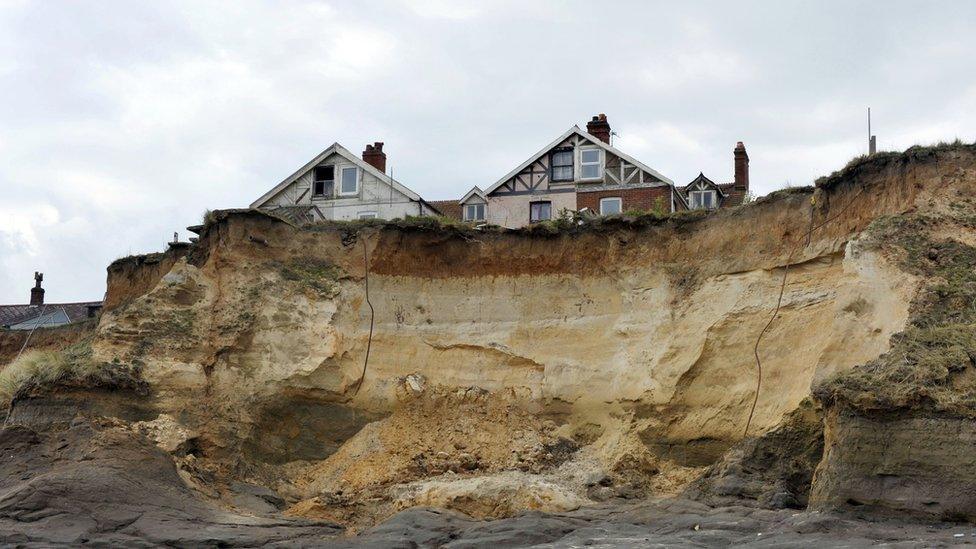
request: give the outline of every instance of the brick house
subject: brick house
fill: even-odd
[[[482,222],[509,227],[518,227],[556,217],[563,210],[575,212],[584,208],[602,215],[618,214],[631,209],[671,211],[676,210],[674,186],[670,179],[611,145],[611,128],[604,113],[589,120],[584,131],[575,125],[484,190],[476,186],[459,200],[431,202],[434,207],[446,215],[454,214],[464,221]]]

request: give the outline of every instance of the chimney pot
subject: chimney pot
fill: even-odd
[[[601,113],[601,114],[593,116],[591,120],[587,124],[587,132],[610,145],[611,128],[608,122],[605,114]]]

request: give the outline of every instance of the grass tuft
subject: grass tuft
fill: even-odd
[[[40,350],[27,352],[0,371],[0,402],[7,407],[14,400],[35,391],[56,386],[68,386],[90,388],[135,389],[140,392],[145,392],[146,384],[141,378],[141,371],[138,365],[132,366],[116,363],[101,363],[93,360],[89,338],[70,346],[61,351]]]

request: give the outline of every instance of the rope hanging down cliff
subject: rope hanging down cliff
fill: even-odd
[[[367,304],[370,310],[370,326],[366,352],[364,362],[362,373],[357,383],[353,396],[357,395],[364,381],[367,369],[373,333],[375,312],[369,298],[369,268],[367,247],[365,237],[361,238],[363,246],[364,268],[365,298]]]
[[[793,257],[800,247],[800,242],[797,242],[790,251],[785,264],[776,306],[770,318],[761,331],[757,338],[754,349],[757,373],[757,383],[753,401],[744,431],[744,437],[748,436],[749,430],[757,405],[762,382],[762,364],[759,354],[759,349],[762,339],[778,315],[782,305],[789,269],[792,264]],[[834,215],[817,225],[813,225],[814,205],[811,201],[811,225],[804,237],[806,241],[804,247],[809,245],[814,232],[835,220],[839,217],[852,205],[864,189],[860,189],[844,207]]]

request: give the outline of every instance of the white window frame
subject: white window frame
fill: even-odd
[[[718,198],[716,190],[696,190],[689,192],[689,206],[693,209],[716,209],[718,206]],[[705,207],[703,198],[705,194],[710,194],[712,198],[711,201],[711,206]]]
[[[580,148],[579,157],[579,176],[581,181],[587,181],[602,180],[604,175],[604,152],[602,149],[594,147],[587,147],[585,148]],[[584,177],[584,166],[590,166],[592,165],[596,165],[598,169],[598,174],[593,177]],[[583,153],[593,151],[597,152],[598,157],[597,162],[583,162]]]
[[[377,219],[377,212],[373,211],[361,211],[363,212],[358,212],[357,217],[359,219]]]
[[[463,217],[464,221],[485,221],[487,218],[487,203],[471,203],[464,205],[464,213]],[[471,217],[469,212],[469,208],[473,208],[476,210],[478,206],[482,206],[482,212],[483,214],[481,218],[475,217]]]
[[[604,203],[613,201],[617,202],[618,205],[616,214],[623,214],[622,197],[606,197],[600,199],[599,205],[600,211],[600,215],[612,215],[604,212]]]
[[[344,166],[340,168],[340,175],[338,193],[339,196],[355,196],[359,194],[360,179],[360,171],[358,167],[354,166]],[[355,170],[355,190],[351,192],[345,192],[343,189],[344,175],[347,170]]]

